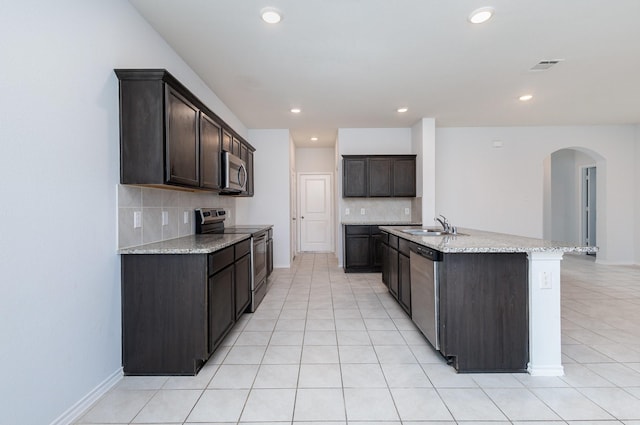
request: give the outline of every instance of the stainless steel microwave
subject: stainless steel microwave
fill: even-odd
[[[246,164],[242,159],[226,151],[222,151],[222,189],[224,192],[239,193],[246,190],[247,176]]]

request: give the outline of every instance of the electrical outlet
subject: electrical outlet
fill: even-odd
[[[168,225],[169,220],[168,216],[168,212],[166,211],[162,211],[162,225],[164,226]]]
[[[133,221],[133,225],[134,229],[136,228],[140,228],[142,224],[141,219],[142,221],[141,212],[142,211],[134,211]]]
[[[345,210],[345,215],[350,215],[350,210],[351,209],[347,208]]]
[[[404,210],[404,214],[406,215],[410,215],[410,210],[409,208],[405,208]]]
[[[552,287],[552,276],[551,272],[542,271],[540,274],[540,289],[551,289]]]
[[[360,210],[360,214],[363,215],[365,215],[365,208],[361,208]]]
[[[188,224],[189,222],[189,218],[190,214],[189,211],[184,211],[183,214],[183,222],[184,224]]]

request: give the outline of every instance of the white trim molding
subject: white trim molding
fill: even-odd
[[[49,425],[69,425],[78,419],[99,399],[118,383],[123,377],[123,368],[120,367],[102,382],[67,410]]]
[[[564,376],[564,370],[562,365],[561,342],[561,313],[560,268],[563,252],[532,252],[528,253],[529,267],[529,356],[528,372],[534,376]]]

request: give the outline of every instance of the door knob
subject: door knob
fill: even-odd
[[[304,216],[301,216],[302,219],[304,219]]]

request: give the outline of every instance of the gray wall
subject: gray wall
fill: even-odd
[[[53,2],[40,1],[3,2],[0,17],[0,84],[2,88],[0,99],[0,198],[0,300],[2,345],[0,362],[4,366],[0,388],[0,424],[48,424],[59,419],[59,424],[91,402],[94,394],[104,390],[121,377],[120,283],[120,259],[116,252],[118,240],[116,203],[119,178],[118,84],[113,68],[165,67],[242,135],[246,136],[247,130],[126,0],[93,1],[65,0]]]

